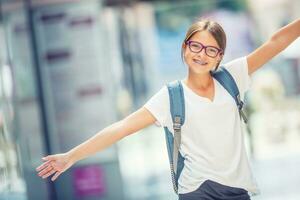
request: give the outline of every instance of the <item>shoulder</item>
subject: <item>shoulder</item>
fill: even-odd
[[[147,103],[145,104],[147,105],[152,104],[150,105],[156,104],[160,104],[164,102],[168,99],[168,90],[166,85],[164,85],[164,86],[160,88],[157,92],[152,95],[151,96]]]
[[[163,100],[165,101],[169,101],[169,91],[174,94],[172,89],[177,88],[182,88],[182,84],[180,80],[175,80],[167,83],[163,86],[155,93],[154,93],[150,99],[151,100],[157,99],[158,102]]]
[[[169,98],[167,86],[163,86],[160,90],[153,95],[145,104],[144,107],[156,118],[157,124],[158,124],[165,127],[168,122],[169,108]]]
[[[239,89],[243,96],[245,92],[249,89],[250,89],[251,81],[251,77],[249,76],[248,69],[247,57],[245,56],[234,59],[228,62],[221,66],[225,67],[228,71],[233,77],[236,82]]]
[[[233,72],[234,74],[234,72],[247,71],[248,74],[248,72],[247,68],[248,70],[247,57],[245,56],[241,57],[235,59],[228,62],[223,65],[228,71],[229,69],[229,72]]]

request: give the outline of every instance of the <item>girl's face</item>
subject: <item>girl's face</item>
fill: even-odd
[[[184,51],[184,59],[189,68],[189,72],[191,73],[200,74],[206,74],[210,72],[208,71],[213,71],[221,60],[223,56],[223,54],[217,42],[214,38],[208,31],[204,30],[205,31],[197,32],[183,45]]]

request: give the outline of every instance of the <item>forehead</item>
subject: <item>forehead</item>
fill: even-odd
[[[212,34],[205,30],[203,31],[197,32],[188,40],[190,40],[194,41],[199,42],[207,46],[214,46],[219,47],[219,46],[217,42],[213,36],[212,35]]]

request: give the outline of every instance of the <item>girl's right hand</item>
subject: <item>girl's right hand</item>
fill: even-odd
[[[48,177],[54,174],[54,175],[51,179],[52,181],[56,180],[58,176],[69,168],[75,163],[71,158],[71,157],[68,153],[65,153],[61,154],[49,155],[41,159],[45,162],[35,169],[38,173],[38,176],[42,177],[43,179]]]

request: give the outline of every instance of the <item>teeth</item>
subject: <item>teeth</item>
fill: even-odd
[[[204,62],[199,60],[195,60],[196,63],[203,65],[207,64],[207,62]]]

